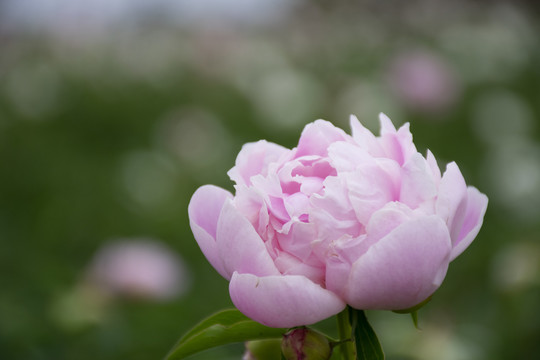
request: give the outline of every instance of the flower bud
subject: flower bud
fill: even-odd
[[[328,339],[322,334],[309,328],[301,327],[290,331],[283,336],[281,347],[284,357],[288,360],[328,360],[333,352]]]

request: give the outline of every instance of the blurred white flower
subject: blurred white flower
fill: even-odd
[[[199,169],[208,168],[210,164],[220,164],[231,148],[231,138],[226,128],[222,125],[222,121],[211,112],[203,108],[189,107],[176,109],[168,112],[158,124],[156,128],[156,145],[174,156],[184,164],[181,165],[188,165],[192,168]],[[215,151],[215,149],[220,149],[220,151]]]
[[[505,81],[517,75],[526,65],[532,56],[531,52],[537,39],[537,32],[525,13],[514,2],[499,2],[483,9],[482,14],[478,12],[475,21],[463,22],[455,22],[450,26],[437,33],[437,44],[453,59],[464,79],[468,82],[472,83],[488,81]]]
[[[141,205],[153,209],[165,205],[170,201],[178,183],[178,172],[173,162],[167,156],[156,151],[134,151],[127,154],[120,165],[120,180],[125,189],[132,200]]]
[[[536,286],[540,285],[540,245],[532,242],[518,242],[508,245],[499,251],[492,264],[492,279],[496,286],[501,290],[510,292],[525,289],[530,286]]]
[[[221,40],[220,56],[219,63],[215,65],[221,66],[221,72],[227,81],[232,83],[248,96],[258,91],[261,78],[275,74],[280,74],[293,72],[291,61],[284,47],[277,44],[264,37],[250,37],[243,33],[241,37],[237,32],[233,41],[229,41],[228,47],[223,45],[225,41]],[[220,48],[212,43],[213,49]]]
[[[69,330],[78,330],[85,327],[101,323],[107,318],[108,314],[110,300],[110,295],[101,291],[94,286],[83,282],[59,295],[51,304],[49,311],[51,316],[56,323],[63,328]]]
[[[4,83],[4,88],[0,90],[0,95],[2,90],[6,97],[17,112],[28,119],[39,121],[44,119],[55,112],[61,103],[61,96],[62,86],[60,76],[55,68],[47,63],[38,63],[32,64],[20,64],[10,71],[8,73]]]
[[[389,358],[402,358],[420,360],[473,360],[486,358],[486,345],[491,339],[491,333],[489,328],[472,324],[456,324],[433,316],[422,316],[420,320],[421,331],[411,331],[412,326],[410,317],[383,313],[373,314],[374,324],[378,327],[379,337],[385,339],[385,347]]]
[[[388,72],[387,77],[389,84],[391,90],[399,101],[405,106],[414,110],[429,112],[438,112],[446,110],[454,104],[458,99],[461,92],[461,87],[456,74],[450,65],[442,58],[434,54],[423,51],[413,51],[415,52],[402,53],[392,60]]]
[[[284,69],[270,72],[259,78],[254,87],[253,91],[249,94],[252,99],[254,104],[261,114],[261,125],[268,130],[278,131],[295,129],[300,128],[309,119],[317,116],[324,105],[325,95],[323,86],[313,77],[308,74],[290,69]]]
[[[185,266],[179,257],[163,244],[154,240],[144,239],[131,239],[127,240],[120,240],[104,245],[96,254],[88,270],[88,278],[90,282],[103,291],[112,295],[124,296],[130,298],[140,298],[152,300],[167,300],[181,295],[188,289],[190,280]]]

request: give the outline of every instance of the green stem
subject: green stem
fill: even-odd
[[[352,329],[349,320],[349,309],[347,306],[344,310],[337,315],[338,328],[339,334],[339,338],[341,343],[339,349],[341,356],[343,360],[355,360],[355,350],[354,343],[352,340]]]

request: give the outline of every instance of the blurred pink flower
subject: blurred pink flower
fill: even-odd
[[[357,309],[407,309],[424,301],[441,285],[450,262],[466,249],[480,230],[488,199],[474,187],[468,187],[457,165],[451,162],[442,176],[433,154],[428,151],[426,158],[417,152],[407,123],[397,131],[390,119],[381,114],[381,135],[376,137],[351,116],[352,136],[321,119],[304,127],[297,147],[292,150],[264,141],[244,145],[228,175],[236,182],[236,195],[210,184],[199,188],[192,197],[188,210],[192,231],[203,253],[218,272],[230,282],[229,290],[233,302],[240,311],[258,322],[275,327],[289,327],[312,324],[340,312],[348,304]]]
[[[166,300],[179,295],[186,290],[189,280],[184,266],[179,257],[163,244],[153,240],[139,239],[134,240],[120,240],[107,244],[98,251],[94,258],[89,270],[89,279],[100,289],[111,294],[129,297],[159,300]]]
[[[437,112],[446,110],[456,102],[459,96],[461,90],[459,80],[450,65],[441,58],[433,54],[426,52],[417,51],[398,55],[391,63],[388,72],[387,77],[391,90],[394,94],[405,106],[414,110],[429,112]]]

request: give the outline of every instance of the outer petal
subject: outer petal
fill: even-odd
[[[450,233],[453,245],[455,246],[458,240],[465,216],[467,205],[467,189],[465,181],[456,163],[452,162],[447,165],[446,170],[441,180],[437,199],[435,207],[437,214],[447,223]]]
[[[219,257],[216,242],[216,237],[218,220],[225,201],[232,198],[232,195],[227,191],[221,188],[211,185],[206,185],[201,187],[193,194],[188,207],[188,214],[192,231],[197,242],[203,253],[214,268],[224,277],[229,279],[230,275],[224,270],[223,263]]]
[[[414,215],[413,211],[405,205],[397,202],[390,202],[372,215],[366,228],[366,233],[369,235],[364,234],[355,238],[344,236],[331,243],[330,248],[331,253],[328,257],[326,268],[326,288],[343,297],[347,290],[348,286],[348,277],[353,264],[361,257],[375,244],[390,233],[396,228],[403,223],[411,220]]]
[[[374,245],[354,263],[349,277],[345,299],[351,306],[361,309],[386,309],[390,310],[405,309],[416,305],[431,295],[440,285],[445,276],[448,267],[451,244],[446,224],[437,216],[429,216],[409,221],[402,224]]]
[[[345,303],[334,293],[325,289],[303,276],[292,275],[286,276],[273,276],[259,277],[249,274],[240,274],[235,272],[232,277],[229,288],[231,298],[236,307],[243,313],[254,320],[271,327],[290,327],[313,324],[336,314],[343,310]]]
[[[459,236],[458,241],[454,243],[450,258],[450,262],[458,256],[467,248],[477,235],[482,225],[484,216],[487,208],[488,202],[487,196],[481,193],[475,187],[470,187],[466,190],[468,195],[467,208],[465,214],[465,218]]]
[[[264,140],[253,143],[248,143],[243,146],[236,159],[235,165],[228,173],[229,177],[238,184],[242,184],[247,185],[251,184],[250,178],[255,175],[260,174],[266,177],[268,166],[269,164],[279,160],[281,156],[284,156],[289,150],[281,146]]]
[[[251,273],[259,276],[274,275],[280,274],[273,262],[263,241],[247,218],[244,217],[235,207],[232,200],[226,200],[217,225],[217,241],[218,255],[222,260],[224,269],[229,278],[236,270],[240,273]]]

